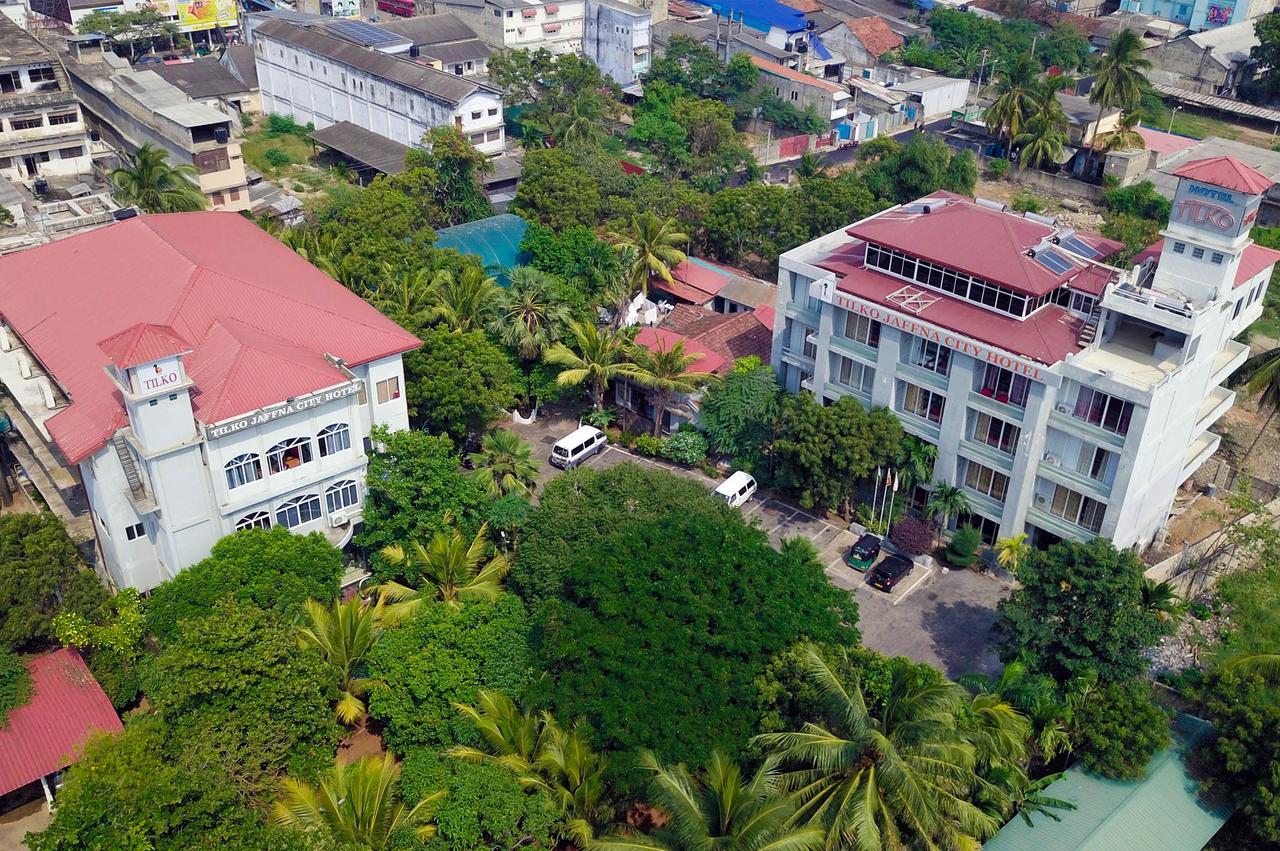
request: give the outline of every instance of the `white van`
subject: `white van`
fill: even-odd
[[[736,471],[715,489],[714,494],[725,501],[731,507],[738,507],[746,503],[756,491],[757,487],[756,480],[750,475],[742,471]]]
[[[571,469],[596,453],[603,451],[607,442],[607,436],[600,430],[591,426],[582,426],[555,443],[550,458],[551,464],[562,469]]]

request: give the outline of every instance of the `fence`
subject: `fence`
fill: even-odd
[[[816,151],[833,148],[837,143],[837,134],[834,130],[828,133],[816,135],[800,135],[770,139],[764,143],[752,147],[752,152],[756,160],[763,165],[767,165],[778,162],[797,158],[807,152]]]
[[[1201,465],[1192,476],[1192,481],[1198,489],[1212,488],[1218,493],[1238,493],[1243,487],[1253,499],[1263,503],[1268,503],[1280,498],[1280,486],[1235,469],[1223,460],[1211,460]]]

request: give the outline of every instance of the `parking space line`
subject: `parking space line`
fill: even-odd
[[[746,519],[751,517],[760,511],[763,507],[765,500],[761,499],[751,499],[749,509],[742,510],[742,514],[745,520]]]
[[[896,606],[904,600],[911,593],[918,589],[924,581],[931,577],[935,571],[930,567],[925,567],[926,572],[917,579],[912,585],[905,589],[897,599],[893,600],[892,605]]]

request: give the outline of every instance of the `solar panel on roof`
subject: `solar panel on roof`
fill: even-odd
[[[1055,274],[1060,275],[1072,268],[1072,263],[1065,257],[1061,254],[1051,249],[1047,249],[1036,253],[1034,260]]]
[[[405,41],[404,37],[389,32],[362,21],[350,20],[342,20],[328,23],[327,28],[352,41],[368,46]]]
[[[1080,239],[1076,237],[1070,237],[1060,243],[1061,247],[1079,256],[1091,259],[1099,257],[1101,252]]]

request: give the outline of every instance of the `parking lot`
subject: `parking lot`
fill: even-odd
[[[1009,593],[1007,587],[993,579],[964,569],[943,575],[937,567],[916,566],[891,594],[880,591],[866,583],[866,575],[846,566],[844,556],[857,538],[851,531],[761,491],[741,508],[744,518],[759,525],[775,548],[786,538],[803,535],[815,544],[829,581],[856,594],[860,612],[860,628],[865,646],[890,655],[900,655],[939,667],[952,677],[970,671],[998,671],[999,662],[987,646],[987,636],[996,614],[995,605]],[[577,421],[554,417],[514,429],[534,446],[534,456],[540,466],[539,486],[561,472],[548,463],[554,442],[577,427]],[[703,483],[710,491],[719,483],[698,471],[680,468],[659,460],[638,456],[613,445],[583,463],[584,467],[604,469],[628,462],[661,468]]]

